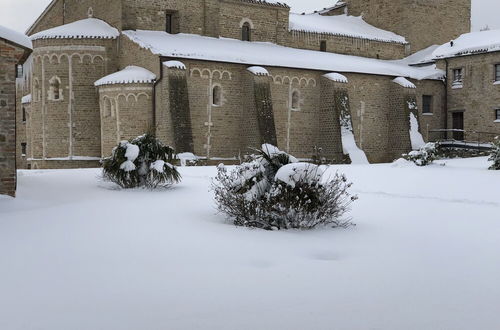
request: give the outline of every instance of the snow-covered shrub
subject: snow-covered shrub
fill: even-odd
[[[489,161],[492,161],[493,163],[490,168],[490,170],[500,170],[500,137],[497,137],[494,142],[493,144],[493,148],[490,155]]]
[[[175,167],[171,164],[174,157],[174,150],[170,147],[165,145],[149,133],[129,141],[123,141],[113,149],[112,156],[103,160],[103,177],[108,180],[117,184],[123,188],[147,187],[152,189],[161,186],[166,186],[177,183],[181,180],[181,176]]]
[[[435,143],[428,143],[419,149],[420,150],[413,151],[407,154],[403,155],[405,159],[413,162],[419,166],[425,166],[430,165],[433,161],[437,159],[438,151],[438,145]]]
[[[349,221],[340,219],[348,210],[351,202],[355,199],[348,194],[347,190],[350,186],[345,177],[336,175],[333,179],[322,183],[322,172],[319,166],[307,163],[300,163],[293,157],[270,145],[263,145],[258,155],[249,161],[230,171],[224,166],[219,166],[218,174],[213,183],[218,209],[232,219],[236,225],[261,228],[265,230],[299,228],[309,229],[321,224],[332,224],[336,226],[347,226]]]

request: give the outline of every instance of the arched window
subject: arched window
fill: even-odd
[[[295,90],[296,91],[293,91],[291,98],[291,106],[292,110],[299,110],[300,108],[300,95],[299,91]]]
[[[251,26],[249,22],[245,22],[242,26],[242,41],[251,41]]]
[[[62,96],[61,81],[59,77],[55,76],[49,80],[50,87],[49,90],[49,94],[48,96],[49,100],[58,101],[58,100],[62,100]]]
[[[213,88],[212,93],[212,103],[214,106],[218,106],[222,105],[222,90],[220,86],[219,85],[215,85]]]

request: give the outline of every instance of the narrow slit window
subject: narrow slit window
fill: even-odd
[[[300,106],[300,95],[299,91],[294,91],[292,94],[291,106],[292,110],[299,110]]]
[[[213,87],[212,94],[212,104],[215,106],[220,106],[222,103],[222,91],[220,86],[217,85]]]
[[[249,22],[245,22],[242,27],[242,41],[251,41],[251,27]]]
[[[326,40],[322,40],[320,43],[320,51],[325,52],[327,51],[327,44]]]

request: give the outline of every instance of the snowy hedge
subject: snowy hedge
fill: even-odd
[[[407,154],[403,155],[405,159],[413,162],[419,166],[425,166],[429,165],[438,158],[438,144],[434,143],[428,143],[419,149],[420,150],[413,151]]]
[[[490,155],[489,161],[492,161],[493,163],[490,168],[490,170],[500,170],[500,137],[497,137],[494,142],[493,145],[493,149]]]
[[[139,187],[156,188],[160,186],[166,186],[180,182],[181,176],[175,167],[171,164],[174,158],[174,150],[170,147],[165,145],[157,139],[152,134],[146,134],[129,141],[123,141],[113,149],[112,156],[103,160],[103,177],[108,180],[117,184],[123,188],[134,188]]]
[[[347,192],[351,185],[343,175],[336,175],[328,180],[323,180],[323,172],[322,167],[308,163],[300,163],[292,156],[270,145],[263,145],[261,150],[247,162],[231,170],[219,165],[218,174],[213,183],[218,209],[232,219],[236,225],[261,228],[266,230],[299,228],[304,229],[314,228],[319,225],[348,226],[351,221],[342,218],[349,209],[350,203],[356,199]]]

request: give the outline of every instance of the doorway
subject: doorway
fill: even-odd
[[[454,140],[463,141],[464,141],[465,137],[464,130],[464,112],[453,112],[452,115],[452,120],[453,138]]]

